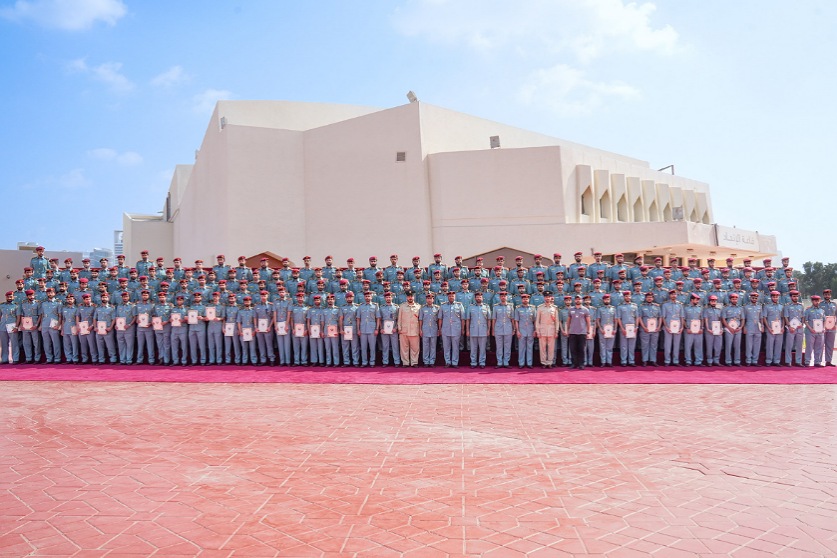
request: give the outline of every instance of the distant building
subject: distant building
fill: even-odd
[[[236,257],[272,253],[299,263],[304,255],[311,255],[318,266],[328,254],[340,265],[351,255],[362,265],[371,254],[386,264],[390,252],[399,253],[405,266],[417,254],[425,265],[439,251],[449,263],[458,254],[467,260],[502,252],[512,262],[514,255],[563,253],[565,262],[579,249],[590,262],[594,251],[652,256],[706,259],[710,257],[758,258],[777,253],[776,237],[715,224],[708,184],[655,170],[647,162],[419,102],[384,109],[356,106],[279,101],[220,101],[216,106],[194,164],[177,166],[160,215],[123,214],[127,261],[136,261],[142,248],[169,261],[174,256],[211,262],[221,252],[233,263]]]
[[[117,255],[124,254],[123,231],[119,230],[114,230],[114,246],[113,255]]]
[[[92,263],[93,267],[96,267],[101,258],[107,258],[110,262],[113,258],[113,253],[110,249],[104,248],[95,248],[90,252],[89,257]]]

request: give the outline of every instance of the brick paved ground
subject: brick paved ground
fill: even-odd
[[[837,556],[837,386],[665,385],[425,385],[183,384],[7,382],[0,384],[0,556],[52,555],[57,556],[525,556],[778,556]]]

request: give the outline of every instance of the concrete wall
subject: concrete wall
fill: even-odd
[[[15,280],[23,276],[23,269],[29,265],[30,261],[36,254],[27,250],[0,250],[0,296],[7,291],[15,289]],[[54,251],[45,250],[44,254],[47,259],[58,258],[59,262],[59,267],[63,267],[65,258],[72,258],[74,266],[78,268],[82,267],[82,253],[78,252]],[[5,296],[1,299],[5,302]]]
[[[318,261],[327,254],[332,254],[337,262],[343,262],[350,256],[363,263],[371,255],[377,255],[385,264],[392,250],[402,253],[402,259],[432,253],[429,196],[424,164],[422,160],[417,104],[409,104],[305,132],[305,223],[304,238],[299,242],[280,247],[298,262],[304,254],[310,254]],[[396,162],[396,152],[405,152],[406,161]]]
[[[456,251],[466,257],[506,246],[527,250],[541,236],[554,237],[555,226],[563,222],[565,212],[560,180],[561,174],[560,147],[542,147],[540,148],[502,149],[462,152],[440,153],[428,156],[430,177],[433,219],[434,251],[450,254]]]
[[[129,214],[123,214],[123,225],[124,253],[126,257],[126,261],[131,265],[140,259],[140,251],[148,250],[152,260],[162,256],[170,266],[175,255],[172,242],[174,227],[172,223],[160,218],[141,219]]]

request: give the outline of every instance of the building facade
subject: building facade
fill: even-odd
[[[507,247],[511,253],[571,254],[581,250],[589,261],[594,251],[684,258],[761,257],[778,253],[775,237],[715,224],[708,184],[655,170],[647,162],[441,108],[418,101],[387,109],[342,105],[277,101],[219,101],[193,165],[177,165],[161,215],[124,214],[124,252],[134,262],[143,248],[170,261],[173,256],[211,261],[219,252],[230,258],[272,251],[300,264],[303,255],[311,255],[316,263],[331,254],[338,263],[354,256],[361,263],[371,254],[383,259],[395,251],[406,261],[417,254],[425,262],[436,252],[469,259]]]

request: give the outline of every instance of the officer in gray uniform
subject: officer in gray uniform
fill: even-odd
[[[67,364],[72,363],[77,364],[79,361],[79,345],[78,330],[76,324],[78,309],[75,305],[75,297],[70,292],[61,308],[61,317],[60,324],[62,335],[64,353]]]
[[[309,333],[309,346],[310,362],[312,366],[318,367],[322,367],[326,366],[325,344],[323,338],[325,334],[325,323],[324,308],[322,304],[326,295],[315,294],[312,300],[312,304],[308,311],[307,320],[307,329]]]
[[[518,342],[518,364],[519,368],[533,368],[533,354],[536,312],[534,307],[529,305],[530,294],[523,293],[521,295],[521,304],[514,311],[514,329]]]
[[[241,343],[241,339],[238,333],[238,314],[239,308],[237,298],[235,293],[229,292],[226,298],[226,303],[224,309],[224,363],[229,364],[242,365]],[[282,364],[290,365],[290,348],[288,344],[286,360],[282,361]],[[283,337],[280,336],[279,342],[280,354],[280,358],[283,344]],[[233,329],[233,335],[227,335],[227,328]],[[287,333],[284,338],[290,343]]]
[[[511,354],[512,340],[514,333],[513,317],[514,307],[508,301],[508,292],[502,289],[497,295],[498,299],[493,305],[492,310],[491,330],[495,339],[497,364],[494,368],[508,368]]]
[[[356,325],[358,305],[354,303],[354,293],[348,290],[345,294],[345,304],[340,307],[341,313],[339,327],[343,356],[343,367],[353,366],[357,367],[360,363],[360,356],[358,332]]]
[[[804,309],[801,303],[799,303],[799,292],[794,290],[790,292],[791,302],[783,307],[783,317],[786,330],[785,337],[785,366],[803,366],[803,353],[802,348],[804,325]],[[792,352],[795,352],[795,363],[792,359]]]
[[[159,325],[153,331],[161,364],[167,366],[172,363],[171,358],[172,354],[171,347],[171,326],[170,319],[174,306],[167,300],[165,291],[157,293],[157,302],[153,306],[151,313],[152,323],[155,318],[159,318]]]
[[[273,347],[274,327],[275,307],[273,303],[268,300],[269,292],[263,289],[259,294],[259,302],[255,305],[254,310],[257,329],[255,335],[258,344],[259,360],[259,365],[275,366],[275,355]],[[267,325],[262,331],[258,326],[265,324],[264,319]],[[324,358],[320,361],[324,363]]]
[[[704,308],[703,313],[705,349],[706,363],[707,366],[719,366],[723,339],[723,325],[721,319],[721,309],[716,306],[717,300],[717,295],[708,295],[708,305]]]
[[[485,369],[486,361],[486,346],[490,328],[491,314],[491,308],[483,300],[483,292],[477,291],[474,295],[475,298],[474,303],[469,306],[465,328],[466,336],[470,337],[471,368],[478,366]]]
[[[339,325],[341,313],[341,309],[335,306],[335,296],[329,293],[326,297],[326,306],[323,310],[324,334],[325,353],[326,363],[329,366],[340,366],[340,342]]]
[[[390,353],[394,364],[397,368],[401,365],[400,346],[398,334],[398,321],[399,307],[391,301],[393,297],[391,292],[388,291],[384,293],[384,303],[379,306],[381,321],[381,333],[380,337],[381,341],[382,362],[383,366],[389,366]],[[387,332],[391,326],[391,333]]]
[[[117,364],[118,358],[115,337],[113,330],[116,310],[116,307],[110,304],[110,295],[104,292],[101,296],[101,304],[96,309],[94,313],[94,330],[95,332],[99,364],[105,364],[106,352],[111,364]],[[104,331],[99,330],[98,323],[104,322]]]
[[[144,357],[149,365],[155,364],[155,333],[152,326],[152,316],[154,308],[154,304],[151,299],[151,292],[147,288],[140,291],[140,300],[135,307],[137,319],[136,335],[137,337],[137,353],[136,364],[142,364]]]
[[[765,332],[765,357],[767,366],[780,366],[784,334],[784,306],[779,303],[780,291],[772,291],[770,294],[770,301],[764,305],[762,312],[762,321]]]
[[[620,353],[622,366],[635,366],[636,338],[638,325],[639,309],[637,305],[631,301],[631,291],[623,291],[624,302],[616,308],[617,326],[620,333]],[[630,328],[633,329],[633,334],[628,338]]]
[[[6,298],[4,303],[0,304],[0,364],[18,364],[20,360],[19,329],[19,307],[14,301],[14,291],[8,291],[5,296]],[[11,353],[8,352],[11,345]]]
[[[811,298],[812,306],[808,308],[804,311],[805,334],[805,343],[806,347],[805,356],[805,366],[813,365],[819,367],[824,367],[823,356],[825,324],[825,312],[820,306],[820,295],[813,295]]]
[[[739,300],[738,293],[730,293],[729,298],[729,304],[725,306],[721,309],[721,318],[724,331],[725,363],[728,366],[741,366],[741,339],[744,326],[744,308],[738,304]]]
[[[79,328],[79,336],[81,363],[86,364],[90,362],[95,363],[98,361],[98,353],[96,340],[94,320],[96,308],[92,303],[92,295],[85,292],[82,296],[82,304],[79,308],[77,316],[77,325]],[[82,326],[87,326],[87,333],[82,333]]]
[[[434,304],[435,294],[431,292],[426,295],[425,302],[422,306],[419,313],[422,353],[422,362],[425,367],[435,367],[436,355],[436,351],[438,343],[439,329],[439,315],[440,307]]]
[[[39,363],[41,358],[41,338],[38,330],[41,322],[41,311],[40,304],[35,298],[35,292],[31,289],[25,290],[26,300],[20,304],[21,321],[19,329],[22,331],[23,344],[26,362],[28,364]]]
[[[616,308],[611,303],[611,294],[605,293],[602,297],[602,305],[595,310],[596,328],[598,333],[600,353],[600,367],[608,367],[613,365],[613,350],[616,338]],[[594,314],[591,310],[591,320]]]
[[[835,334],[837,334],[837,304],[832,299],[832,292],[830,288],[823,290],[823,301],[820,305],[824,312],[825,318],[824,349],[825,365],[829,367],[834,366],[832,362],[834,345],[835,345]]]
[[[171,328],[170,337],[171,345],[172,365],[178,365],[187,366],[188,362],[189,348],[189,334],[187,320],[188,307],[184,306],[187,294],[179,293],[175,297],[175,305],[171,312],[170,317]]]
[[[193,293],[193,304],[188,308],[187,315],[191,313],[195,313],[197,318],[196,323],[188,323],[188,329],[189,345],[191,357],[191,362],[193,366],[199,365],[206,366],[207,362],[206,327],[206,307],[203,300],[202,292],[197,291]]]
[[[446,367],[458,367],[460,344],[460,339],[464,335],[465,327],[465,314],[464,305],[456,300],[456,293],[449,292],[447,302],[441,304],[439,314],[439,327],[442,337],[444,356]]]
[[[669,299],[661,305],[661,314],[664,336],[664,366],[674,365],[678,367],[679,363],[680,347],[685,320],[684,311],[684,306],[678,299],[678,291],[672,288],[669,292]]]
[[[40,328],[43,344],[44,352],[47,364],[61,364],[61,336],[60,332],[61,312],[61,308],[63,305],[60,300],[55,298],[55,290],[52,288],[47,288],[47,299],[41,302],[41,306],[40,310],[41,316]]]
[[[654,294],[651,292],[645,292],[645,302],[639,306],[639,334],[641,345],[641,350],[643,365],[648,366],[657,365],[657,353],[661,320],[661,310],[660,305],[654,302]]]
[[[133,359],[135,336],[136,311],[135,304],[130,302],[130,292],[121,292],[122,303],[115,307],[114,320],[120,319],[124,320],[124,326],[118,326],[115,321],[114,327],[118,354],[120,364],[129,365],[133,363]]]
[[[356,317],[356,330],[359,334],[360,339],[361,367],[375,367],[376,353],[377,337],[380,330],[380,313],[378,304],[372,301],[374,294],[372,291],[364,291],[364,303],[357,308]]]
[[[209,365],[223,364],[225,359],[224,346],[224,325],[226,321],[226,307],[221,302],[221,293],[217,291],[212,293],[210,302],[207,306],[207,314],[214,312],[214,317],[207,316],[207,328],[208,362]],[[271,341],[272,343],[272,333],[270,333]]]
[[[763,313],[763,304],[759,302],[759,295],[756,291],[749,293],[749,302],[743,306],[744,320],[744,328],[743,332],[745,348],[744,353],[744,366],[756,366],[758,363],[763,331],[762,319]]]

